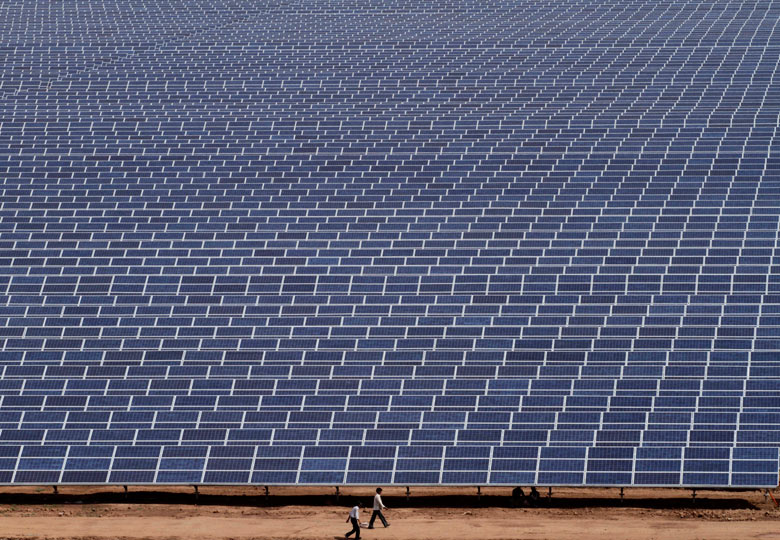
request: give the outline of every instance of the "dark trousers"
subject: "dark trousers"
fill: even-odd
[[[384,526],[387,527],[387,522],[385,518],[380,510],[374,510],[371,518],[369,522],[369,528],[373,528],[376,519],[378,516]]]
[[[349,537],[351,534],[356,533],[355,539],[360,539],[360,525],[357,519],[353,518],[350,518],[350,519],[353,529],[349,532],[345,534],[345,537]]]

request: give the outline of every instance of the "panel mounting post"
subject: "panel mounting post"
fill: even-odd
[[[126,485],[123,486],[124,492],[124,498],[127,499],[128,497],[128,486]]]
[[[58,486],[55,485],[51,487],[53,487],[54,494],[57,495],[58,493]]]
[[[696,489],[693,489],[692,492],[692,499],[694,505],[696,501]]]
[[[547,496],[548,500],[550,500],[552,496],[552,486],[548,487],[548,491]]]
[[[410,490],[409,486],[406,486],[406,501],[409,501],[410,495]]]
[[[335,486],[335,490],[336,500],[339,501],[340,497],[340,490],[339,486]]]
[[[481,501],[481,487],[479,486],[477,486],[477,495],[478,501]]]
[[[624,489],[622,486],[620,489],[620,495],[621,503],[625,502],[624,501]]]
[[[266,502],[269,498],[269,488],[268,486],[264,486],[265,496],[265,497]]]
[[[197,485],[193,485],[192,487],[194,488],[196,502],[197,501],[199,500],[199,489]]]

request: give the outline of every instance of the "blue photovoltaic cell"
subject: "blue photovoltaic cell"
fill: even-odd
[[[646,1],[313,0],[305,2],[171,0],[59,3],[17,0],[0,12],[0,483],[444,484],[776,487],[780,438],[780,79],[780,5],[770,0]]]

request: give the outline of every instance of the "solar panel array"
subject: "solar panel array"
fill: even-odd
[[[69,1],[7,0],[0,10],[0,483],[156,483],[776,486],[780,440],[780,75],[780,3],[775,0],[498,0],[290,0],[147,0]]]

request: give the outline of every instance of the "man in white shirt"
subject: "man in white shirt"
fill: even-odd
[[[385,528],[390,525],[386,520],[381,511],[387,508],[383,503],[381,498],[382,488],[376,488],[376,495],[374,496],[373,511],[371,519],[370,519],[368,528],[373,530],[374,526],[375,518],[379,517]]]
[[[345,538],[349,538],[351,534],[356,533],[355,540],[359,540],[361,538],[360,534],[360,530],[359,511],[364,506],[362,502],[357,502],[355,506],[350,510],[347,522],[351,522],[353,529],[345,534]]]

